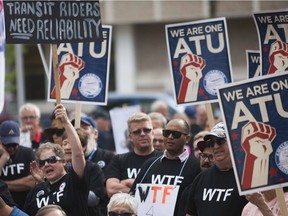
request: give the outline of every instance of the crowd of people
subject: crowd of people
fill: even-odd
[[[151,113],[137,112],[128,117],[127,124],[127,143],[130,151],[122,154],[116,154],[109,114],[103,111],[81,116],[79,128],[75,128],[75,118],[70,116],[63,104],[57,104],[50,116],[51,126],[43,129],[40,124],[41,112],[36,105],[29,103],[22,105],[19,111],[19,123],[13,120],[8,120],[1,123],[0,128],[1,143],[0,148],[0,216],[9,216],[121,216],[143,215],[143,203],[148,197],[150,188],[154,189],[153,203],[157,205],[156,191],[164,190],[160,203],[167,203],[164,210],[154,210],[153,215],[166,216],[166,212],[173,216],[246,215],[261,215],[268,216],[281,214],[274,190],[243,196],[239,195],[234,174],[232,163],[228,146],[224,123],[219,120],[211,130],[207,124],[207,114],[203,106],[187,106],[184,112],[170,115],[167,107],[163,101],[157,101],[151,104]],[[286,202],[288,206],[288,193],[284,187]],[[152,215],[148,211],[146,215]]]

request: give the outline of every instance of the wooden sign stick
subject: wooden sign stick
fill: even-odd
[[[59,66],[58,61],[57,46],[56,44],[52,44],[52,55],[53,63],[54,79],[56,95],[56,104],[60,104],[61,102],[60,84],[59,81],[59,71],[58,73]]]
[[[214,126],[215,124],[214,115],[213,115],[211,103],[207,103],[209,104],[205,104],[207,115],[208,122],[209,128],[210,131]]]
[[[75,105],[75,116],[74,127],[76,128],[80,128],[81,126],[81,103],[77,102]]]
[[[285,200],[284,195],[283,188],[277,188],[276,190],[275,188],[277,198],[278,200],[279,205],[281,213],[282,216],[288,216],[288,214]]]

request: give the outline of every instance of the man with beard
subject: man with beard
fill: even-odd
[[[114,153],[112,152],[98,147],[97,138],[98,140],[98,133],[97,126],[94,120],[89,116],[85,116],[81,117],[81,127],[88,136],[88,142],[87,147],[85,153],[85,160],[93,162],[99,165],[100,166],[105,176],[105,174],[108,165],[111,161],[114,155]],[[73,119],[72,124],[74,124],[74,120]]]

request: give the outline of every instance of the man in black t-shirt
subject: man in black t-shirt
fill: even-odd
[[[0,178],[7,184],[10,191],[15,202],[21,210],[25,202],[26,196],[30,189],[35,185],[35,181],[30,174],[30,164],[34,159],[34,154],[32,149],[20,145],[20,132],[19,125],[14,121],[5,121],[1,124],[0,129],[1,142],[3,146],[3,150],[9,154],[9,159],[1,170],[1,174]]]
[[[189,192],[188,201],[186,208],[186,216],[207,216],[211,215],[232,216],[240,216],[243,208],[247,202],[244,196],[239,196],[238,192],[230,155],[225,132],[224,124],[221,122],[212,128],[212,130],[203,139],[207,141],[207,145],[213,148],[214,163],[215,165],[200,173],[193,182]]]
[[[163,132],[165,150],[163,155],[155,159],[149,159],[141,168],[141,170],[133,184],[131,191],[138,200],[139,205],[138,212],[141,215],[149,213],[153,207],[153,214],[158,215],[173,216],[177,216],[178,207],[181,195],[186,186],[191,183],[200,171],[199,161],[185,150],[184,146],[190,139],[190,128],[187,122],[181,119],[172,119],[166,126]]]
[[[150,158],[162,155],[162,153],[154,150],[152,140],[153,142],[153,136],[152,123],[150,118],[147,114],[140,112],[134,114],[128,118],[128,123],[129,137],[133,143],[133,151],[128,153],[123,154],[115,155],[112,161],[107,169],[106,175],[106,190],[109,197],[118,192],[123,192],[128,193],[144,162]]]

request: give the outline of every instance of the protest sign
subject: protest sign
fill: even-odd
[[[53,44],[60,43],[93,42],[102,40],[102,31],[100,15],[100,5],[98,0],[88,1],[13,1],[5,0],[4,3],[5,8],[6,30],[7,43],[20,43],[24,44],[35,43],[49,43]]]
[[[287,46],[288,38],[288,30],[287,32],[288,24],[288,11],[278,11],[274,12],[264,12],[254,14],[254,20],[257,27],[259,42],[260,51],[261,59],[261,65],[262,75],[271,74],[286,71],[288,68],[288,44]]]
[[[2,111],[4,106],[5,96],[4,91],[5,93],[5,24],[4,13],[3,4],[3,0],[0,0],[0,87],[1,85],[0,94],[0,114]]]
[[[110,114],[112,127],[114,138],[116,153],[119,154],[125,153],[129,152],[129,149],[127,145],[129,138],[128,136],[129,134],[127,122],[128,118],[133,114],[137,112],[140,112],[141,108],[139,104],[134,106],[128,106],[120,108],[121,107],[114,108],[109,111]]]
[[[248,79],[256,77],[261,76],[260,56],[260,52],[258,51],[250,50],[246,50],[246,54],[247,68],[247,77]]]
[[[171,74],[174,86],[173,87],[175,98],[177,104],[194,104],[206,102],[217,102],[217,88],[232,81],[229,47],[227,30],[225,18],[218,18],[192,22],[166,25],[166,39],[168,50],[169,61],[171,70]]]
[[[154,215],[158,215],[173,216],[174,214],[175,206],[180,186],[178,185],[153,184],[141,183],[142,184],[137,184],[136,189],[135,197],[138,202],[138,206],[137,215],[139,216]]]
[[[288,102],[286,99],[288,92],[288,77],[287,73],[282,73],[258,78],[254,78],[244,82],[240,82],[232,84],[228,84],[218,89],[221,110],[226,126],[230,150],[237,183],[240,194],[246,194],[271,189],[288,186]]]
[[[103,42],[70,43],[66,43],[58,44],[57,50],[59,65],[59,74],[61,99],[65,102],[72,103],[79,101],[82,103],[105,105],[107,104],[107,99],[109,76],[110,55],[111,49],[112,27],[103,25]],[[48,96],[48,101],[55,101],[56,95],[54,84],[53,74],[51,71],[50,76]]]

